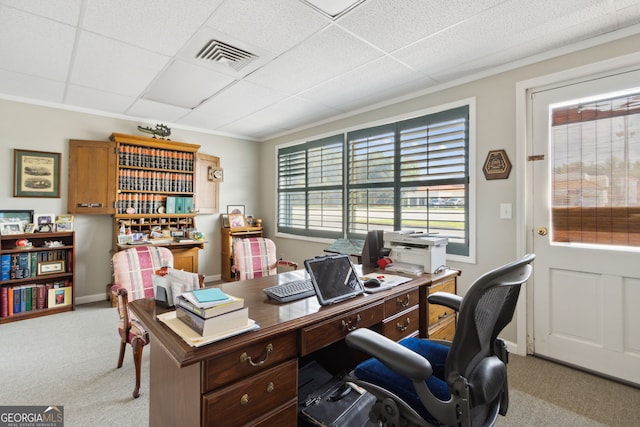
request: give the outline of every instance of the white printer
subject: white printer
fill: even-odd
[[[392,232],[384,232],[383,238],[384,242],[384,248],[390,249],[389,256],[393,262],[394,267],[389,266],[387,269],[412,274],[419,274],[423,272],[433,274],[446,265],[446,246],[448,243],[448,238],[444,237],[439,237],[432,234],[410,231],[394,231]]]

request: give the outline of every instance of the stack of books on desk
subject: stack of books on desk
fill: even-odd
[[[225,335],[233,331],[247,327],[249,321],[248,308],[244,306],[244,300],[224,293],[218,288],[203,288],[184,293],[178,296],[176,300],[176,318],[188,326],[200,336],[208,336]]]

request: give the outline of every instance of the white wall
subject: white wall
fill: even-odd
[[[107,140],[112,132],[146,136],[137,131],[137,124],[148,124],[10,101],[0,100],[0,209],[31,209],[38,213],[66,213],[67,206],[68,164],[68,139]],[[251,184],[260,181],[259,151],[255,142],[207,134],[174,129],[170,139],[200,145],[200,152],[220,157],[224,172],[224,181],[220,186],[220,208],[225,212],[227,204],[244,204],[248,213],[260,213],[256,186]],[[111,280],[110,262],[111,252],[112,217],[107,215],[75,215],[74,227],[76,232],[76,295],[78,303],[89,302],[106,297],[105,287]],[[21,149],[62,153],[61,160],[61,198],[13,198],[13,152],[15,148]],[[220,231],[219,214],[196,216],[196,226],[206,234],[208,243],[199,255],[199,272],[206,275],[209,280],[219,279],[221,271],[220,262]]]
[[[476,99],[477,122],[476,133],[476,174],[470,178],[476,183],[477,262],[473,264],[449,261],[448,265],[463,270],[459,282],[459,293],[463,294],[473,280],[482,273],[514,259],[526,248],[517,246],[519,237],[526,236],[526,230],[516,228],[517,216],[524,217],[525,206],[518,206],[517,192],[525,191],[524,182],[517,182],[518,168],[525,166],[524,149],[520,147],[523,159],[516,158],[516,134],[525,130],[516,128],[516,84],[521,81],[635,52],[640,44],[640,36],[636,35],[610,43],[510,70],[502,73],[424,95],[375,110],[304,130],[292,135],[276,138],[261,146],[261,155],[264,159],[261,204],[268,216],[263,217],[273,236],[275,228],[276,196],[275,176],[277,145],[298,141],[311,140],[318,136],[331,134],[365,126],[370,123],[473,97]],[[320,254],[327,244],[323,242],[308,242],[280,237],[275,239],[280,255],[299,263],[304,259]],[[489,150],[505,149],[514,167],[508,179],[486,181],[482,172],[482,166]],[[499,219],[499,207],[500,203],[511,203],[513,207],[513,220]],[[502,334],[509,340],[516,341],[516,326],[514,321]]]

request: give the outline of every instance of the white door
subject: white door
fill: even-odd
[[[531,158],[533,247],[535,253],[533,291],[533,347],[536,354],[640,385],[640,95],[632,97],[622,92],[611,93],[636,86],[634,94],[640,94],[640,71],[631,71],[614,76],[533,91],[530,101],[530,136],[535,157]],[[595,100],[608,93],[605,99]]]

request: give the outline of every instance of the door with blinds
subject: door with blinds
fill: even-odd
[[[531,121],[533,202],[532,215],[534,228],[533,247],[537,256],[534,266],[534,353],[640,385],[640,219],[640,87],[636,87],[640,79],[640,71],[630,71],[611,76],[594,78],[589,81],[536,91],[532,94],[530,103]]]

